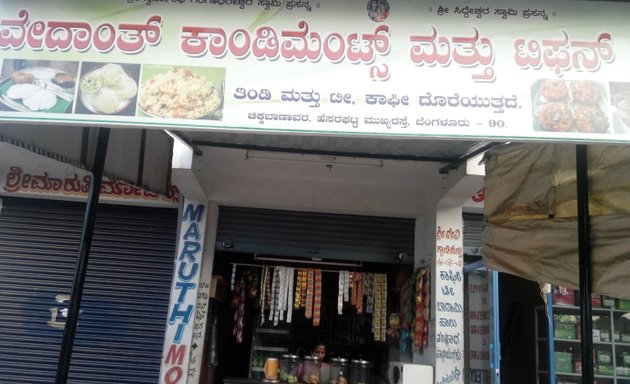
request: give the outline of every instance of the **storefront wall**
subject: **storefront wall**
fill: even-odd
[[[414,261],[416,265],[433,265],[433,275],[435,276],[436,229],[439,201],[449,189],[454,190],[455,181],[462,178],[461,174],[442,175],[437,171],[442,164],[399,161],[384,161],[380,166],[332,166],[286,161],[282,162],[246,159],[245,150],[205,148],[204,155],[194,159],[192,170],[174,170],[174,181],[179,187],[183,196],[203,204],[207,216],[206,220],[202,262],[198,271],[197,311],[194,323],[184,342],[201,345],[205,337],[206,300],[210,287],[218,213],[220,206],[244,207],[376,216],[414,218],[416,222],[415,249]],[[35,198],[53,198],[65,200],[82,200],[81,195],[58,189],[43,190],[23,181],[41,173],[53,179],[68,177],[82,181],[87,171],[75,168],[76,176],[69,174],[67,165],[9,144],[5,144],[2,159],[5,182],[3,194]],[[103,194],[103,201],[176,207],[175,201],[148,194],[144,199]],[[200,378],[203,367],[203,350],[198,348],[193,350],[188,361],[189,382],[194,383]],[[414,354],[412,362],[435,365],[435,316],[431,328],[431,341],[423,354]],[[432,291],[436,293],[437,286],[434,278]],[[170,315],[163,321],[170,324]],[[471,192],[477,185],[468,188]]]
[[[193,164],[200,187],[206,191],[208,200],[217,206],[229,206],[379,216],[416,218],[416,226],[414,262],[416,266],[432,265],[432,277],[447,270],[456,273],[462,271],[463,254],[462,237],[457,237],[455,246],[448,244],[456,253],[449,256],[454,262],[438,268],[436,253],[444,246],[436,242],[437,225],[462,233],[462,206],[481,186],[482,178],[478,175],[467,175],[465,164],[460,170],[444,176],[438,172],[441,164],[397,161],[384,161],[382,167],[364,166],[336,166],[328,167],[324,164],[305,164],[299,161],[271,161],[248,159],[244,150],[209,148],[204,148],[204,156],[195,159]],[[436,314],[431,320],[429,344],[422,353],[414,353],[412,362],[434,366],[444,364],[443,375],[447,378],[455,370],[463,381],[463,329],[463,313],[458,313],[453,321],[458,324],[455,330],[462,341],[457,347],[457,351],[449,351],[453,347],[436,344],[436,333],[453,332],[436,324],[439,315],[445,315],[435,307],[436,300],[433,295],[431,311]],[[214,260],[214,243],[206,242],[204,265],[212,264]],[[449,300],[463,303],[461,282],[450,287],[458,294]],[[434,277],[431,286],[434,294],[443,288]],[[436,361],[436,348],[441,348],[441,356],[451,356]],[[212,223],[208,231],[217,230]]]
[[[452,1],[433,7],[408,0],[395,8],[386,1],[356,2],[320,1],[313,9],[308,2],[241,2],[241,7],[218,6],[210,12],[196,12],[211,4],[171,2],[127,2],[125,11],[115,8],[92,9],[80,1],[69,16],[68,8],[7,0],[0,8],[6,32],[1,43],[8,56],[2,58],[2,71],[14,84],[5,83],[0,117],[8,122],[50,122],[91,126],[140,127],[204,130],[215,129],[284,132],[288,134],[357,135],[493,140],[548,140],[603,143],[628,141],[628,118],[623,111],[628,99],[627,53],[623,49],[628,32],[623,5],[605,7],[582,2],[522,5],[513,1],[499,8],[480,2],[464,7]],[[441,176],[437,171],[442,164],[386,161],[379,167],[293,163],[289,161],[262,163],[247,157],[245,151],[207,148],[191,167],[209,208],[222,205],[414,218],[418,221],[415,264],[432,263],[433,292],[438,292],[436,265],[440,246],[455,250],[451,262],[460,263],[461,238],[439,245],[438,226],[461,234],[461,202],[453,203],[450,191],[474,193],[477,188],[459,190],[455,182],[465,175]],[[212,105],[199,112],[186,107],[167,115],[141,96],[166,73],[179,79],[190,75],[215,95]],[[10,96],[7,89],[30,77],[10,74],[44,64],[48,70],[30,73],[32,82],[59,70],[64,76],[54,79],[67,87],[66,100],[48,92],[35,103],[19,101],[30,98],[14,88]],[[108,80],[107,92],[121,87],[121,78],[130,87],[115,97],[129,110],[91,99],[83,81],[106,70],[119,73]],[[462,382],[440,368],[436,382]],[[413,359],[438,365],[435,351]],[[204,263],[211,264],[214,256],[207,236]],[[602,25],[591,22],[596,12],[602,12]],[[573,112],[582,109],[579,120],[573,122]],[[433,323],[433,338],[440,329]],[[11,191],[36,195],[37,191]],[[44,108],[52,100],[56,108]],[[561,114],[561,122],[549,117]],[[303,38],[298,44],[290,36]]]

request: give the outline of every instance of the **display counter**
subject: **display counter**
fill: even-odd
[[[227,377],[223,380],[223,384],[262,384],[264,380],[246,378],[240,377]]]

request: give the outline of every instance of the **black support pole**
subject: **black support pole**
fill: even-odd
[[[92,171],[92,178],[88,195],[84,217],[83,226],[76,269],[72,286],[67,318],[64,329],[63,337],[57,369],[55,384],[66,384],[67,380],[78,319],[89,255],[91,245],[94,226],[96,208],[98,203],[101,186],[110,131],[109,128],[100,128],[98,134],[97,144],[94,163]]]
[[[588,164],[588,151],[586,145],[576,145],[576,152],[577,197],[578,211],[578,233],[579,255],[579,269],[581,328],[581,350],[582,372],[582,384],[593,383],[594,379],[593,356],[592,321],[592,316],[591,295],[592,291],[591,280],[591,255],[589,201]]]

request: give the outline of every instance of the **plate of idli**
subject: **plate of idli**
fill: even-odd
[[[120,64],[108,63],[97,67],[84,74],[79,81],[79,96],[83,106],[93,113],[100,114],[116,114],[122,111],[129,105],[136,95],[138,91],[137,83],[133,78]]]
[[[41,112],[64,113],[68,110],[71,105],[73,100],[74,76],[65,72],[51,68],[39,67],[29,67],[19,70],[13,71],[10,76],[0,82],[0,102],[13,110],[23,112]],[[58,83],[58,79],[64,80]]]

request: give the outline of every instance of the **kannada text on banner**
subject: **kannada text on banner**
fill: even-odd
[[[630,40],[630,29],[621,16],[629,5],[617,3],[567,2],[490,5],[482,2],[472,5],[452,1],[427,4],[405,1],[371,0],[367,1],[253,0],[123,1],[104,3],[54,0],[43,4],[26,1],[7,1],[0,5],[0,48],[3,52],[0,76],[0,119],[7,121],[46,121],[72,124],[166,128],[243,130],[468,138],[487,138],[611,142],[627,142],[630,138],[630,75],[625,69],[630,63],[630,52],[622,49]]]

